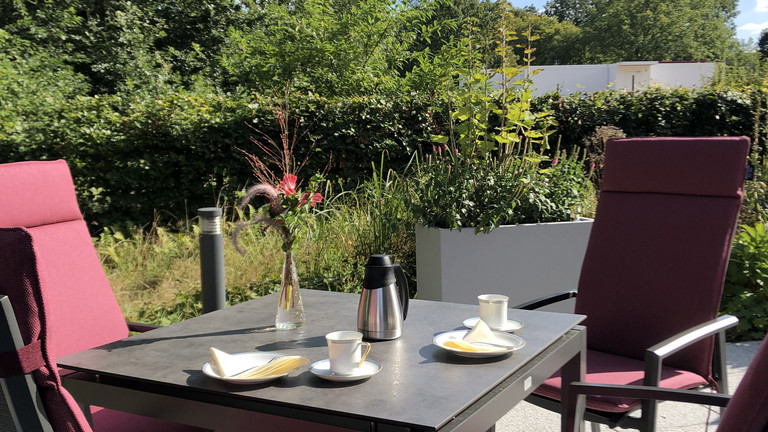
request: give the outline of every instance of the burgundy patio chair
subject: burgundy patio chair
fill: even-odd
[[[37,387],[44,412],[54,431],[92,431],[87,420],[92,418],[94,429],[104,431],[142,430],[151,431],[201,431],[201,429],[89,406],[85,414],[62,385],[61,372],[56,365],[56,358],[127,337],[129,330],[102,268],[76,200],[74,187],[68,167],[64,161],[47,162],[20,162],[0,165],[0,290],[0,294],[7,296],[14,311],[23,343],[24,363],[14,367],[11,360],[11,369],[30,375]]]
[[[718,424],[717,432],[764,432],[768,430],[768,360],[768,338],[766,336],[732,397],[725,394],[642,386],[619,386],[585,383],[571,383],[569,401],[573,401],[569,414],[572,418],[568,422],[571,426],[582,425],[584,409],[576,409],[578,398],[583,398],[585,394],[594,396],[654,399],[727,407]]]
[[[76,200],[74,184],[67,163],[61,160],[0,164],[0,294],[8,297],[19,326],[22,346],[15,351],[3,349],[0,355],[0,373],[5,381],[32,378],[44,409],[40,418],[46,418],[54,432],[91,431],[90,418],[95,431],[160,431],[167,432],[198,431],[202,429],[97,407],[80,407],[62,385],[62,375],[71,372],[60,370],[55,363],[57,358],[128,337],[129,330],[102,267]],[[253,413],[253,425],[268,430],[328,430],[322,425],[317,426],[291,419],[274,418]],[[136,330],[147,330],[139,326]],[[13,414],[12,402],[9,407]]]
[[[576,296],[575,313],[586,315],[587,339],[586,382],[619,385],[642,385],[679,389],[689,389],[708,386],[727,393],[724,354],[724,330],[739,321],[733,316],[717,317],[732,243],[740,207],[750,139],[743,137],[701,138],[635,138],[610,140],[606,146],[603,180],[597,210],[583,264],[577,291],[530,302],[517,307],[534,309],[559,299]],[[585,418],[599,431],[598,423],[647,431],[655,430],[657,401],[632,397],[587,396]],[[555,375],[543,383],[528,400],[547,409],[560,411],[560,376]]]

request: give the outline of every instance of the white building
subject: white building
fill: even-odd
[[[533,94],[538,95],[559,89],[561,94],[566,95],[577,92],[594,92],[609,89],[633,91],[646,89],[651,86],[658,86],[666,88],[675,88],[679,87],[692,88],[700,87],[710,83],[715,73],[715,63],[709,62],[669,62],[647,61],[633,61],[610,64],[594,65],[562,65],[532,66],[531,69],[542,69],[539,73],[533,76],[535,90]]]

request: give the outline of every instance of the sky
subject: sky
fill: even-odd
[[[761,30],[768,27],[768,0],[739,0],[738,3],[739,14],[734,21],[736,25],[737,37],[745,41],[751,37],[755,43],[759,37]],[[543,8],[547,0],[512,0],[513,5],[520,7],[528,5],[532,5],[539,9]]]
[[[748,39],[750,36],[754,41],[758,40],[761,30],[768,27],[768,0],[739,0],[739,6],[740,14],[735,20],[737,31],[737,36],[741,39]]]

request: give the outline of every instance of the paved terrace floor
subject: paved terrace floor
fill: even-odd
[[[714,431],[719,421],[718,409],[700,405],[671,402],[664,402],[659,405],[659,415],[657,423],[657,432],[693,432]],[[496,432],[559,432],[560,416],[528,403],[524,402],[513,409],[496,424]],[[729,391],[733,392],[743,376],[750,362],[758,350],[760,342],[727,343],[726,351]],[[611,429],[601,424],[601,431],[607,431],[611,430],[622,431],[630,430],[621,428]],[[585,430],[589,431],[589,424],[585,424]]]

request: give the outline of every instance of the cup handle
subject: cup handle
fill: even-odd
[[[371,344],[367,342],[363,341],[359,343],[362,345],[365,345],[367,348],[363,354],[361,355],[361,359],[357,366],[359,368],[362,366],[365,360],[371,349]]]

